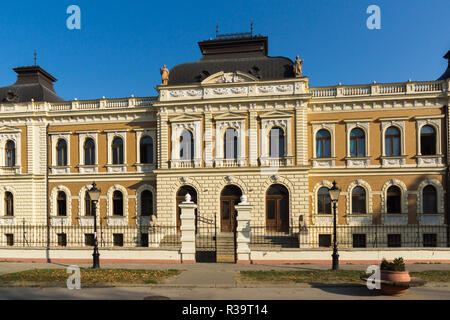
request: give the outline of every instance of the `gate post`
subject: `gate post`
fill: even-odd
[[[239,204],[235,206],[237,212],[236,243],[237,263],[248,264],[251,262],[250,237],[250,215],[252,207],[247,201],[247,196],[243,195]]]
[[[195,241],[195,210],[198,206],[193,202],[191,200],[191,196],[188,194],[185,195],[185,201],[179,204],[181,211],[181,217],[180,215],[181,223],[180,229],[181,231],[181,263],[195,263],[195,256],[196,252]]]

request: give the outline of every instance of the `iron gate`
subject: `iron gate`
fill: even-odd
[[[205,218],[206,217],[197,216],[196,223],[196,262],[216,262],[217,244],[216,214],[213,219]]]

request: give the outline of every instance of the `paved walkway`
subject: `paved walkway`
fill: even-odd
[[[251,265],[220,263],[199,263],[195,264],[101,264],[102,268],[144,269],[151,270],[176,269],[184,271],[178,276],[165,284],[156,285],[159,287],[208,287],[212,288],[245,286],[238,285],[234,279],[238,275],[239,271],[246,270],[275,270],[279,271],[304,270],[329,270],[331,266],[323,264],[312,265],[312,264],[261,265]],[[68,264],[48,263],[8,262],[0,262],[0,274],[15,272],[33,269],[67,268]],[[450,264],[409,264],[406,268],[410,271],[441,270],[450,270]],[[360,265],[344,264],[339,267],[344,270],[366,270],[369,265]],[[276,287],[299,286],[305,286],[305,284],[277,284]],[[77,264],[82,268],[90,268],[92,264]],[[275,285],[266,284],[262,285],[251,285],[251,286],[264,286],[269,287]],[[450,283],[441,285],[450,285]],[[248,288],[250,285],[245,285]]]

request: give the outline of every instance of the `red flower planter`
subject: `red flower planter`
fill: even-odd
[[[409,283],[411,279],[408,271],[393,271],[381,270],[381,280],[388,281],[396,284],[389,284],[381,283],[381,293],[388,295],[392,295],[397,296],[401,295],[408,291],[409,287]],[[402,285],[403,282],[406,285]]]

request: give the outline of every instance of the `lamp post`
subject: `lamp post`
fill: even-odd
[[[88,192],[90,199],[93,203],[92,208],[91,206],[92,213],[94,217],[94,243],[93,264],[93,269],[99,269],[100,267],[99,255],[100,256],[98,249],[97,232],[96,206],[96,205],[99,199],[101,190],[96,188],[96,186],[95,182],[93,182],[92,187]]]
[[[329,191],[330,197],[333,204],[333,243],[332,264],[332,270],[338,270],[339,268],[339,258],[337,246],[337,216],[336,218],[337,212],[337,204],[339,197],[340,192],[341,190],[340,189],[336,187],[336,183],[337,182],[333,181],[333,185],[331,189]]]

